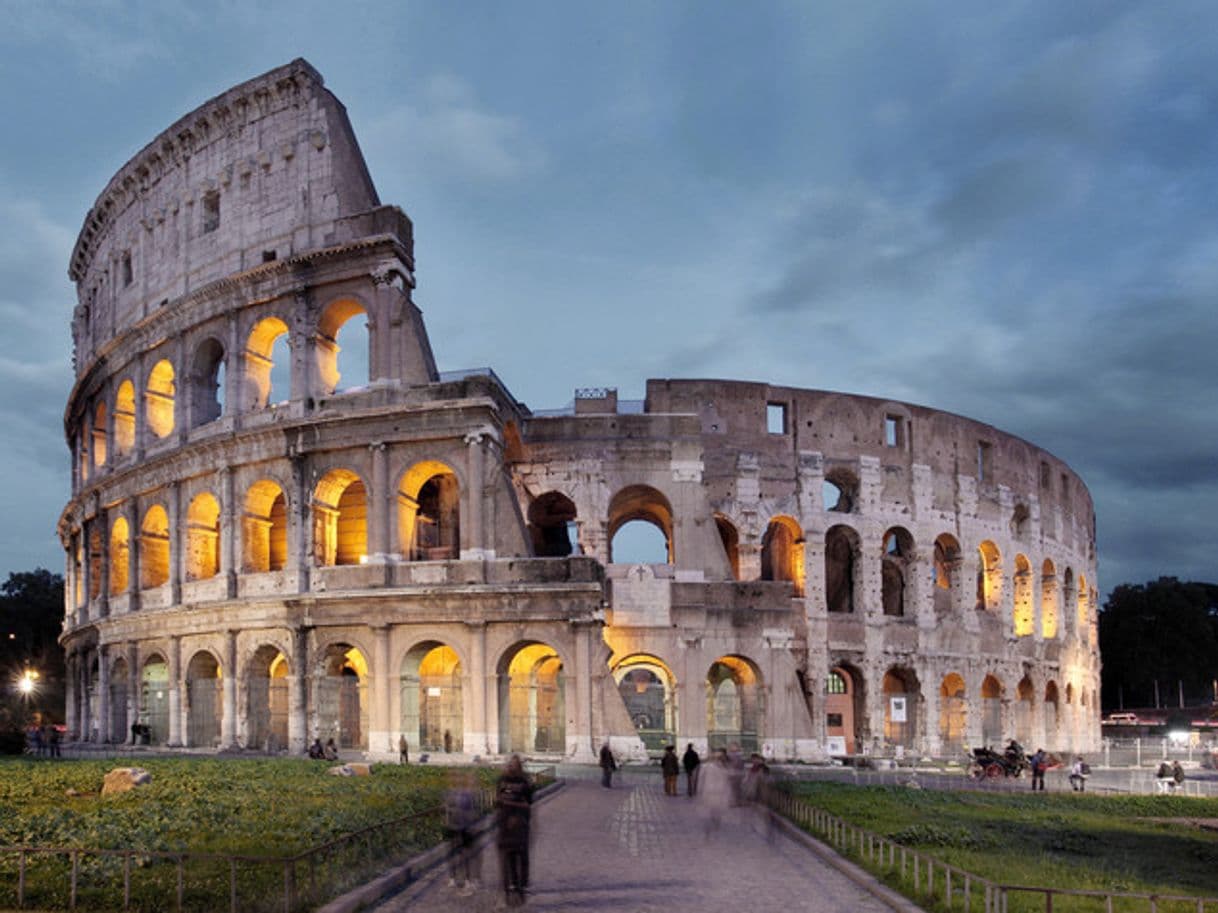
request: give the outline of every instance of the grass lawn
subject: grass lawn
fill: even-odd
[[[959,792],[807,782],[792,785],[792,791],[807,801],[858,826],[998,883],[1126,892],[1200,895],[1218,898],[1218,833],[1189,822],[1218,818],[1218,800],[1163,796],[1095,796],[1074,794]]]
[[[0,760],[0,846],[43,846],[232,854],[284,858],[365,827],[439,806],[446,786],[447,770],[443,767],[376,765],[370,777],[339,777],[328,775],[329,763],[294,759],[149,758],[131,762],[150,771],[153,782],[128,793],[102,798],[100,792],[104,772],[127,763],[110,760]],[[357,849],[356,861],[376,863],[381,852],[404,855],[441,841],[441,819],[432,815],[408,827],[394,829],[389,841]],[[177,884],[174,864],[137,859],[132,883],[141,899],[136,908],[168,909]],[[228,909],[228,866],[198,866],[187,872],[187,906],[196,909]],[[38,905],[54,909],[64,902],[68,857],[32,857],[28,887]],[[105,891],[122,890],[121,860],[92,860],[81,871],[86,910],[105,907]],[[240,875],[243,908],[258,909],[257,895],[283,889],[283,867],[252,867]],[[352,860],[337,852],[328,864],[304,866],[298,877],[344,884],[366,873],[354,871]],[[15,902],[17,856],[0,853],[0,908]],[[492,782],[498,770],[481,769],[482,782]]]

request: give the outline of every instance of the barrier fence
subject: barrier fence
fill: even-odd
[[[933,904],[935,909],[968,913],[1145,913],[1218,913],[1218,898],[1128,892],[1081,890],[1041,886],[1001,884],[856,826],[781,789],[772,791],[769,802],[772,810],[822,841],[841,855],[854,860],[919,904]]]
[[[260,856],[236,854],[32,846],[0,846],[0,908],[51,910],[112,910],[186,913],[224,911],[231,913],[293,913],[314,908],[381,872],[388,860],[412,856],[442,841],[444,809],[438,806],[358,830],[290,856]],[[478,809],[483,815],[493,807],[494,790],[488,787],[478,790]],[[549,767],[533,773],[538,786],[554,780],[556,769]]]

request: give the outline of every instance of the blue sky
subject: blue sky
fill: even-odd
[[[63,564],[53,529],[69,485],[61,415],[71,383],[67,259],[85,213],[111,175],[158,132],[211,96],[300,55],[310,60],[348,109],[382,199],[402,206],[415,221],[420,302],[441,370],[491,365],[533,409],[562,406],[577,386],[617,386],[625,398],[641,397],[646,377],[725,377],[857,392],[927,404],[987,421],[1049,449],[1081,472],[1097,503],[1101,588],[1162,575],[1218,580],[1218,399],[1213,369],[1218,340],[1218,7],[1206,2],[812,3],[332,3],[0,2],[0,315],[0,469],[5,480],[0,572]]]

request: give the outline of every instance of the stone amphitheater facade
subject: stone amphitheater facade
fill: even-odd
[[[412,223],[398,207],[381,205],[342,105],[300,59],[223,93],[176,122],[119,170],[88,213],[70,261],[79,300],[73,319],[76,379],[64,418],[73,459],[72,496],[58,523],[66,558],[65,646],[69,670],[68,726],[78,740],[301,753],[316,737],[375,758],[396,756],[403,735],[413,753],[491,756],[509,751],[590,760],[605,739],[621,754],[638,758],[666,743],[743,746],[782,759],[865,753],[946,755],[1011,738],[1061,751],[1094,749],[1099,741],[1094,510],[1084,482],[1051,453],[980,422],[917,405],[838,393],[718,380],[648,380],[644,402],[619,401],[615,390],[578,390],[570,408],[536,413],[517,401],[491,369],[438,373],[414,290]],[[649,563],[614,562],[618,535],[640,525],[661,543]]]

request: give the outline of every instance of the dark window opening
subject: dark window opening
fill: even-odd
[[[1046,462],[1041,462],[1040,467],[1040,481],[1041,487],[1047,490],[1051,487],[1051,470],[1049,464]]]
[[[277,258],[277,252],[274,250],[264,250],[262,253],[262,262],[267,263],[275,261]]]
[[[840,713],[827,713],[827,725],[830,727],[837,727],[839,728],[843,726],[843,715]]]
[[[121,266],[122,274],[122,279],[124,287],[130,286],[133,281],[133,270],[131,253],[128,252],[123,254]]]
[[[992,474],[992,446],[989,442],[979,441],[977,445],[977,476],[979,481],[988,481]]]
[[[218,229],[220,222],[220,196],[218,191],[212,191],[204,195],[203,200],[202,233],[208,233]]]
[[[767,429],[768,433],[781,435],[786,433],[787,425],[787,409],[786,404],[780,403],[767,403]]]

